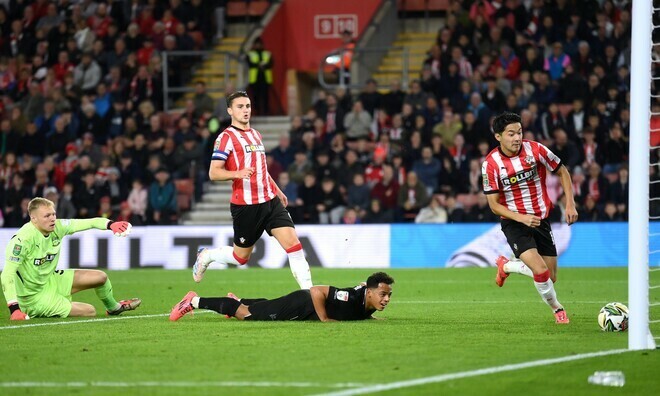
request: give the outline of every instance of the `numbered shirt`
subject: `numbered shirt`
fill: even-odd
[[[365,305],[365,297],[366,287],[362,286],[358,286],[351,288],[340,289],[333,286],[329,286],[329,290],[325,305],[328,317],[332,319],[343,321],[370,319],[375,310],[366,310]]]
[[[48,279],[57,267],[63,237],[72,234],[77,231],[76,220],[57,220],[54,231],[45,237],[31,222],[26,223],[11,239],[6,248],[5,259],[18,264],[18,269],[15,282],[17,295],[23,298],[31,296],[42,290]]]
[[[216,139],[212,155],[212,160],[219,160],[226,161],[225,166],[227,170],[235,171],[246,168],[254,168],[256,172],[248,179],[237,179],[233,180],[231,203],[241,205],[252,205],[270,201],[276,196],[274,188],[271,184],[267,168],[265,150],[260,133],[254,129],[244,130],[231,126],[221,133]]]
[[[523,140],[521,150],[517,155],[509,157],[504,154],[499,147],[489,153],[482,165],[483,189],[485,194],[499,194],[499,202],[513,212],[536,215],[543,219],[547,218],[553,205],[548,196],[546,184],[546,170],[553,172],[559,170],[561,163],[560,159],[545,146],[537,142],[527,140]]]

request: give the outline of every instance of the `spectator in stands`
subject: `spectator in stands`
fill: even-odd
[[[107,196],[103,196],[100,200],[98,214],[97,212],[96,217],[101,217],[109,219],[111,218],[115,218],[116,216],[113,212],[111,202],[111,198]]]
[[[45,148],[43,144],[44,136],[39,136],[36,124],[32,122],[27,124],[26,134],[21,138],[19,145],[19,149],[18,154],[21,155],[28,154],[28,155],[37,157],[39,162],[45,153]]]
[[[149,211],[152,224],[165,225],[172,224],[177,213],[177,204],[176,189],[173,182],[170,179],[170,174],[166,168],[160,168],[156,171],[154,181],[151,185],[148,192],[149,202]]]
[[[598,218],[598,221],[603,222],[609,222],[622,221],[622,218],[618,211],[615,203],[611,201],[607,201],[604,206],[603,210]]]
[[[406,95],[404,99],[404,104],[410,104],[413,111],[420,111],[425,104],[428,94],[422,90],[420,81],[416,79],[411,81],[409,91]]]
[[[284,169],[288,169],[294,159],[294,149],[291,145],[291,139],[288,133],[284,133],[279,136],[278,146],[272,149],[270,152],[276,162]],[[301,124],[300,118],[298,118],[300,123]]]
[[[426,186],[418,180],[417,174],[413,171],[409,171],[406,176],[406,181],[399,190],[398,199],[398,205],[401,215],[396,217],[402,218],[406,222],[413,222],[422,207],[427,206],[428,196]]]
[[[81,89],[84,93],[93,94],[95,91],[97,84],[101,81],[102,75],[102,71],[100,66],[93,58],[91,52],[85,51],[82,56],[81,62],[74,70],[74,84]]]
[[[11,152],[14,153],[18,151],[20,142],[20,135],[13,130],[11,125],[11,121],[7,119],[3,119],[0,123],[0,156],[4,157],[7,153]]]
[[[319,219],[317,208],[317,206],[320,201],[320,189],[316,182],[316,176],[312,171],[305,173],[303,182],[298,187],[298,198],[295,204],[301,208],[300,212],[302,216],[302,223],[318,223]]]
[[[6,219],[8,219],[11,213],[19,210],[20,206],[21,200],[25,198],[30,198],[30,192],[25,184],[23,175],[19,172],[16,172],[12,174],[9,185],[5,192],[5,196],[3,212]]]
[[[143,224],[146,220],[146,215],[148,204],[148,191],[144,187],[143,182],[139,178],[135,178],[132,182],[132,187],[129,193],[127,198],[127,202],[132,214],[138,217]]]
[[[125,62],[128,56],[129,51],[126,47],[126,43],[123,38],[118,38],[114,43],[111,51],[109,51],[107,57],[106,62],[106,66],[109,70],[115,67],[121,67]]]
[[[462,204],[457,201],[455,194],[451,193],[446,196],[445,202],[445,206],[447,211],[449,223],[461,223],[467,221],[467,216]]]
[[[460,193],[475,194],[479,194],[482,190],[482,176],[481,167],[482,161],[477,158],[471,158],[469,161],[469,167],[468,172],[466,172],[460,180],[461,187],[458,192]]]
[[[580,163],[580,153],[576,144],[571,140],[569,140],[568,136],[564,129],[560,128],[555,129],[553,134],[554,140],[554,144],[550,146],[550,150],[560,158],[562,163],[571,171]]]
[[[340,189],[344,192],[347,187],[353,180],[353,176],[358,173],[364,174],[364,166],[358,161],[358,157],[357,153],[353,150],[344,150],[344,155],[343,160],[338,167],[338,171],[337,171],[339,179]]]
[[[562,76],[566,67],[570,64],[571,60],[570,56],[564,53],[563,44],[560,42],[555,42],[552,46],[552,54],[545,59],[544,66],[544,70],[548,72],[550,76],[551,80],[555,81],[559,80]]]
[[[358,100],[353,105],[352,111],[345,115],[343,123],[346,129],[346,134],[348,141],[355,141],[361,138],[370,138],[371,130],[372,117],[363,107],[362,102]]]
[[[365,182],[364,173],[357,173],[353,175],[352,182],[347,189],[347,206],[356,210],[363,214],[368,208],[370,199],[370,188]]]
[[[456,134],[460,133],[463,128],[463,126],[458,115],[455,116],[451,109],[445,109],[443,115],[442,122],[437,124],[433,128],[433,133],[441,136],[443,146],[449,146],[453,143],[453,139]]]
[[[35,171],[35,181],[31,188],[31,197],[45,197],[47,189],[55,188],[53,184],[50,182],[49,177],[44,165],[40,163],[37,167]]]
[[[306,174],[312,171],[312,165],[309,160],[304,150],[297,150],[294,155],[294,161],[287,169],[287,171],[290,176],[291,180],[297,184],[302,184]]]
[[[623,204],[627,206],[629,198],[629,174],[628,167],[624,165],[619,168],[618,172],[618,176],[617,180],[610,184],[609,187],[608,198],[612,201],[617,205]]]
[[[25,117],[30,120],[34,120],[38,117],[42,115],[45,100],[40,90],[40,84],[36,81],[31,81],[29,84],[29,88],[27,94],[21,99],[20,104],[21,109],[25,113]]]
[[[488,204],[486,196],[482,193],[477,193],[477,201],[475,205],[471,207],[464,220],[468,222],[481,223],[495,223],[499,221],[499,217],[492,212]]]
[[[145,136],[147,143],[147,148],[150,154],[158,153],[158,152],[162,151],[165,140],[166,134],[163,128],[161,116],[160,114],[154,114],[149,117],[149,125],[148,132],[146,131]]]
[[[500,53],[495,62],[495,67],[503,69],[508,80],[517,80],[519,76],[521,66],[520,61],[510,46],[506,45],[500,49]]]
[[[323,178],[321,184],[321,194],[319,198],[319,202],[316,206],[316,209],[319,215],[320,224],[340,224],[343,213],[346,208],[344,201],[335,183],[335,180],[330,178]]]
[[[390,223],[394,220],[392,211],[387,211],[383,210],[381,201],[377,199],[372,199],[368,210],[363,218],[361,222],[365,224],[375,224]]]
[[[43,104],[43,109],[42,114],[37,117],[34,121],[38,129],[37,134],[40,136],[45,137],[49,136],[52,132],[54,128],[55,120],[60,116],[55,111],[55,103],[51,100],[45,100]]]
[[[458,75],[464,79],[468,79],[472,77],[473,73],[473,69],[472,65],[466,57],[464,56],[462,48],[459,46],[454,46],[451,50],[451,62],[456,64],[458,67]]]
[[[563,75],[558,82],[558,100],[564,103],[574,102],[576,100],[580,100],[586,96],[588,92],[588,85],[585,79],[578,73],[576,71],[573,64],[568,64],[566,67]]]
[[[126,47],[128,51],[132,53],[136,52],[143,47],[144,36],[140,33],[140,29],[137,23],[130,23],[126,29],[126,33],[123,38],[126,43]]]
[[[34,51],[34,42],[32,35],[23,31],[23,25],[22,21],[18,19],[14,19],[11,24],[11,32],[7,40],[4,40],[4,55],[14,58],[24,54],[27,57],[31,56]]]
[[[54,204],[58,217],[63,219],[67,219],[74,218],[77,214],[76,210],[72,203],[70,199],[60,199],[60,195],[55,187],[50,187],[45,191],[44,197],[52,201]]]
[[[623,162],[628,160],[628,143],[624,140],[621,126],[617,123],[615,123],[610,130],[609,140],[605,144],[603,152],[603,159],[604,163],[603,170],[604,173],[616,173]]]
[[[344,224],[359,224],[362,222],[357,210],[349,207],[344,212],[341,223]]]
[[[536,74],[537,78],[536,84],[536,88],[534,92],[531,96],[531,101],[537,103],[541,111],[545,111],[551,103],[555,101],[556,97],[556,93],[555,89],[551,86],[550,76],[545,72],[540,72]]]
[[[8,213],[4,214],[4,226],[10,228],[20,228],[24,224],[30,221],[30,217],[27,210],[30,198],[25,197],[20,200],[20,202],[15,209]]]
[[[582,186],[583,192],[591,197],[595,201],[597,205],[601,205],[610,198],[608,197],[609,189],[609,184],[606,178],[601,172],[600,164],[594,163],[588,167],[588,175]]]
[[[100,199],[103,195],[103,191],[95,184],[95,174],[93,170],[87,170],[82,177],[82,184],[75,191],[74,200],[74,204],[78,211],[78,218],[89,218],[94,217],[98,214]]]
[[[132,212],[130,206],[128,202],[125,201],[120,204],[119,209],[119,213],[115,216],[115,221],[125,221],[129,222],[133,225],[144,225],[143,219],[133,213]]]
[[[338,176],[336,168],[330,163],[330,155],[328,151],[324,149],[321,150],[316,153],[316,160],[314,166],[314,171],[318,180],[323,180],[327,178],[337,181],[338,180]]]
[[[443,113],[440,108],[436,99],[434,95],[429,95],[426,100],[425,105],[421,112],[424,119],[424,123],[423,128],[421,125],[416,128],[421,131],[423,135],[423,139],[426,143],[430,141],[430,137],[435,126],[441,122],[443,118]]]
[[[485,79],[486,85],[486,89],[482,93],[483,102],[486,107],[492,111],[498,113],[504,111],[506,100],[504,95],[497,87],[497,81],[495,77],[490,76]]]
[[[358,96],[358,100],[361,102],[364,109],[374,119],[376,109],[379,109],[381,106],[382,96],[377,90],[377,82],[374,78],[369,78],[366,82],[364,89]]]
[[[385,212],[391,212],[392,217],[397,204],[399,185],[397,181],[394,177],[394,168],[389,164],[386,163],[382,165],[382,178],[373,187],[369,196],[373,199],[377,199],[381,202],[380,209]]]
[[[113,210],[118,210],[121,202],[125,201],[128,197],[128,187],[120,177],[121,175],[118,169],[114,166],[107,169],[107,180],[106,184],[107,188],[107,196],[109,196]]]
[[[442,168],[442,163],[433,156],[433,152],[431,146],[423,146],[420,159],[414,162],[412,170],[427,189],[427,195],[431,196],[438,186],[438,182]]]
[[[484,129],[489,129],[489,123],[492,112],[491,111],[482,100],[481,94],[477,92],[473,92],[470,96],[470,101],[467,107],[466,111],[471,112],[475,116],[476,120],[477,127]]]
[[[394,116],[401,112],[401,111],[406,93],[402,91],[401,86],[401,82],[398,80],[392,80],[390,84],[390,91],[381,97],[381,105],[389,116]]]
[[[206,83],[200,80],[196,82],[195,87],[195,94],[193,100],[195,111],[194,117],[199,118],[203,113],[213,113],[214,109],[214,101],[212,97],[206,92]]]
[[[428,205],[420,210],[420,211],[415,218],[415,223],[447,223],[447,212],[445,208],[441,205],[440,201],[441,199],[439,195],[436,195],[431,198]]]

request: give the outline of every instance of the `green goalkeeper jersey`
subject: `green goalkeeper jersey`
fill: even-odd
[[[63,238],[68,235],[93,228],[100,229],[106,229],[108,220],[104,218],[95,218],[93,219],[72,219],[56,220],[54,231],[45,236],[30,222],[26,223],[10,240],[5,250],[5,267],[2,274],[2,282],[3,292],[8,304],[15,302],[19,299],[24,299],[34,295],[43,289],[48,279],[53,273],[57,266]]]

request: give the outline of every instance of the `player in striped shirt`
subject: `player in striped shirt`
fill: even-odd
[[[243,265],[247,262],[257,241],[265,231],[276,239],[287,253],[291,270],[301,289],[308,289],[312,287],[311,273],[295,229],[294,224],[286,208],[288,202],[286,196],[279,188],[267,171],[265,149],[259,132],[250,127],[251,102],[246,92],[238,91],[227,96],[228,113],[232,120],[231,126],[224,130],[215,141],[209,173],[211,181],[232,180],[232,195],[230,203],[234,232],[234,245],[214,249],[200,248],[193,269],[193,279],[197,282],[201,281],[206,270],[212,261],[226,264]]]
[[[557,323],[568,324],[569,320],[563,307],[558,301],[554,287],[557,270],[557,252],[550,224],[547,218],[553,205],[548,196],[545,182],[547,170],[558,174],[566,197],[565,221],[569,225],[577,221],[577,213],[575,205],[570,174],[559,158],[546,147],[538,142],[522,139],[523,133],[520,116],[512,113],[503,113],[493,119],[493,132],[500,145],[489,153],[482,165],[483,190],[487,197],[490,208],[497,215],[501,216],[501,227],[513,252],[524,264],[509,261],[501,255],[497,261],[496,284],[501,287],[510,273],[514,272],[533,277],[535,286],[542,298],[553,310]]]

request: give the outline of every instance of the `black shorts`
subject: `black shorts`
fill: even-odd
[[[516,258],[519,258],[521,254],[530,249],[536,248],[541,256],[557,256],[557,252],[555,244],[554,238],[550,224],[547,219],[541,220],[540,226],[535,228],[527,226],[521,223],[504,218],[501,222],[501,228],[507,239],[507,241],[513,251]]]
[[[271,236],[271,229],[282,227],[294,227],[294,224],[288,212],[281,202],[279,198],[275,198],[267,202],[253,205],[242,205],[230,204],[231,215],[233,220],[234,238],[234,244],[240,247],[245,248],[253,246],[265,231]]]
[[[313,304],[310,291],[305,289],[302,289],[272,300],[255,299],[256,302],[252,303],[246,299],[241,301],[245,301],[245,305],[249,303],[248,308],[251,314],[245,320],[262,321],[280,321],[303,320],[318,320]]]

